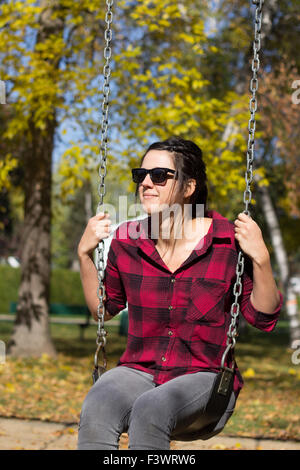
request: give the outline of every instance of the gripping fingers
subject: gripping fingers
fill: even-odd
[[[105,219],[96,223],[95,230],[96,235],[99,239],[108,238],[111,232],[111,221],[109,220],[105,220]]]

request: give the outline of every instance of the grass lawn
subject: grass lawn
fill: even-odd
[[[79,341],[78,326],[60,325],[51,325],[51,332],[59,356],[54,360],[44,355],[39,359],[7,359],[5,364],[0,365],[0,415],[70,423],[78,423],[82,402],[92,383],[91,375],[95,348],[96,327],[89,327],[85,332],[85,341]],[[293,365],[291,360],[292,350],[288,349],[288,332],[283,322],[272,334],[264,333],[249,327],[245,333],[240,335],[236,350],[236,358],[245,382],[236,407],[236,411],[223,432],[228,435],[300,440],[300,365]],[[108,336],[107,354],[108,358],[108,369],[115,366],[126,345],[126,338],[118,336],[118,326],[107,324]],[[12,323],[0,323],[0,339],[7,342],[12,329]]]

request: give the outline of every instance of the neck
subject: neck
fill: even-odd
[[[192,249],[195,243],[195,239],[199,238],[202,233],[203,235],[207,226],[205,217],[200,217],[192,218],[190,214],[183,217],[179,210],[178,212],[166,214],[162,212],[158,214],[155,214],[154,221],[155,219],[155,230],[150,232],[154,235],[155,242],[158,247],[166,247],[170,249],[178,248],[183,246],[187,247],[189,242],[191,243]]]

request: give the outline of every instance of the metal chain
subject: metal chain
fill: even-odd
[[[252,94],[249,105],[250,114],[251,114],[248,125],[248,133],[249,131],[247,154],[247,165],[245,175],[246,187],[243,200],[245,207],[244,213],[250,216],[249,205],[251,201],[252,194],[250,185],[253,179],[253,172],[252,165],[254,158],[254,150],[256,123],[255,114],[257,110],[257,102],[256,93],[258,89],[258,73],[260,66],[259,53],[261,45],[261,35],[262,9],[264,0],[252,0],[252,4],[256,5],[255,18],[255,29],[253,47],[252,71],[253,73],[250,83],[250,90]],[[101,131],[100,160],[99,172],[100,182],[98,188],[100,199],[97,210],[97,213],[103,203],[103,199],[106,192],[105,184],[107,151],[108,137],[107,139],[111,67],[110,69],[112,31],[110,27],[113,17],[112,8],[113,0],[106,0],[107,10],[105,20],[106,24],[106,28],[104,36],[106,43],[104,50],[104,57],[106,60],[103,70],[104,79],[103,90],[102,116]],[[97,269],[99,285],[97,291],[99,303],[97,311],[98,323],[97,337],[96,341],[97,347],[94,360],[95,370],[93,375],[94,381],[98,379],[97,374],[99,369],[98,360],[99,351],[103,352],[103,364],[100,374],[106,369],[106,358],[105,354],[106,334],[104,327],[105,305],[104,306],[105,288],[103,281],[105,269],[104,264],[104,242],[102,239],[97,248]],[[231,307],[231,322],[227,334],[226,348],[223,355],[221,363],[221,367],[225,367],[225,363],[229,350],[235,348],[237,332],[237,321],[240,311],[238,300],[242,290],[242,284],[241,279],[244,272],[244,257],[242,251],[239,251],[236,269],[236,280],[234,285],[233,292],[235,299]]]
[[[252,0],[252,4],[256,5],[255,16],[255,28],[253,46],[252,70],[253,74],[250,83],[250,90],[252,94],[249,105],[250,115],[248,126],[249,137],[248,137],[247,160],[247,165],[245,175],[246,188],[244,192],[244,196],[243,200],[245,205],[244,213],[250,216],[249,205],[251,201],[252,193],[250,187],[253,177],[253,172],[252,165],[254,158],[254,151],[256,123],[255,114],[257,110],[257,102],[256,93],[258,89],[258,72],[260,65],[259,53],[261,46],[261,35],[262,11],[264,0]],[[244,272],[244,257],[242,251],[239,251],[236,269],[236,280],[233,288],[233,292],[235,299],[231,307],[231,322],[227,333],[226,348],[222,357],[221,366],[223,369],[229,351],[234,349],[236,343],[237,329],[237,321],[240,311],[240,307],[238,300],[242,290],[242,284],[241,279]]]
[[[100,179],[98,187],[98,192],[100,199],[97,208],[97,213],[100,211],[103,204],[103,200],[106,193],[105,178],[107,171],[106,165],[108,140],[108,121],[109,105],[110,83],[111,67],[110,69],[111,53],[111,46],[112,34],[111,25],[113,18],[113,14],[112,10],[113,0],[106,0],[107,9],[105,18],[106,28],[104,34],[105,43],[104,52],[104,57],[106,61],[103,70],[104,81],[103,88],[102,116],[101,129],[100,156],[99,175]],[[104,276],[105,272],[104,253],[104,240],[101,240],[96,250],[96,266],[99,286],[98,284],[97,295],[99,302],[97,309],[98,326],[96,343],[97,347],[94,358],[94,364],[93,381],[95,382],[98,378],[106,369],[107,363],[105,350],[107,333],[104,328],[105,306],[104,301],[105,295]],[[101,350],[103,358],[103,366],[99,366],[99,354]]]

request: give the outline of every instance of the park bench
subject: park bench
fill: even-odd
[[[90,325],[94,325],[96,324],[92,317],[88,308],[83,305],[70,305],[58,303],[50,303],[49,308],[50,313],[49,318],[50,323],[76,325],[78,325],[80,329],[80,339],[84,340],[84,330]],[[119,334],[122,336],[127,336],[128,328],[128,310],[127,308],[120,312],[119,320]],[[9,314],[0,314],[0,321],[14,321],[17,307],[17,302],[10,302],[10,310]],[[112,319],[109,323],[114,323]]]
[[[50,323],[63,324],[70,324],[78,325],[80,330],[80,339],[83,340],[84,338],[84,332],[87,327],[91,324],[95,324],[89,311],[86,305],[70,305],[59,303],[50,303],[49,308],[50,313],[49,318]],[[17,307],[17,302],[10,302],[10,310],[9,314],[0,314],[0,321],[14,321]]]

